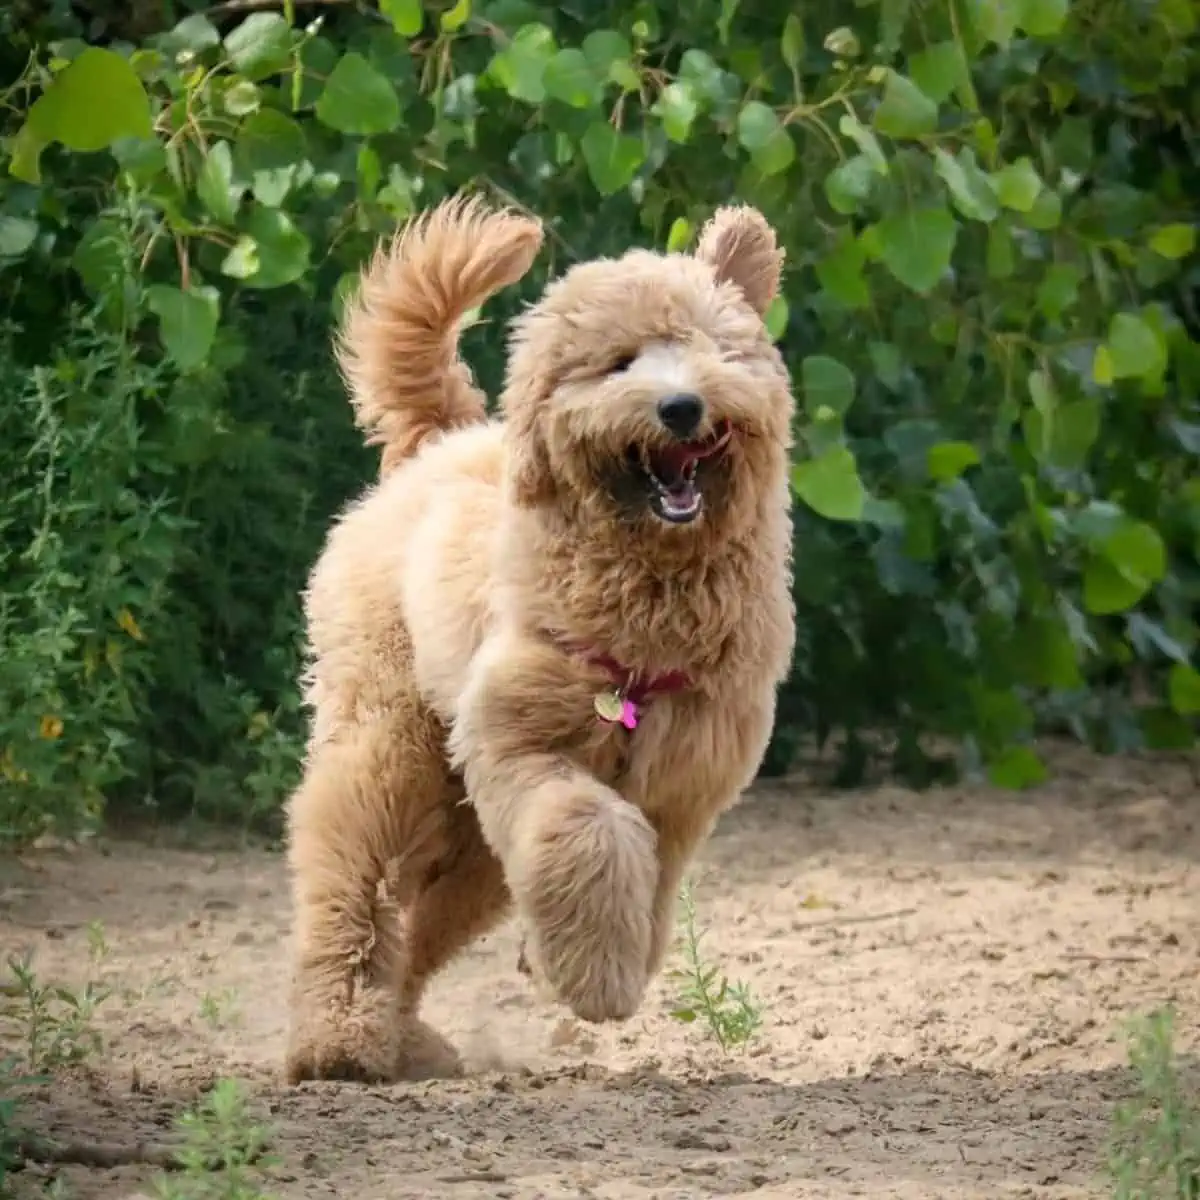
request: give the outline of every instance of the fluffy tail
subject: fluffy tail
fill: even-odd
[[[506,210],[491,210],[479,198],[454,198],[410,221],[390,245],[380,248],[363,274],[357,295],[348,302],[336,348],[338,362],[349,389],[357,424],[366,431],[368,443],[383,445],[381,475],[411,455],[432,433],[477,422],[485,418],[485,395],[474,385],[468,366],[458,357],[459,319],[498,290],[519,280],[528,270],[541,245],[544,231],[538,221]]]

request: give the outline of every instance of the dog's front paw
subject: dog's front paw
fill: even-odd
[[[596,791],[556,797],[556,802],[539,808],[537,826],[521,849],[516,892],[530,929],[527,947],[534,973],[544,978],[578,1017],[589,1022],[624,1021],[636,1012],[648,983],[654,897],[657,883],[656,835],[640,810],[598,786]]]

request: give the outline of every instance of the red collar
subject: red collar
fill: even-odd
[[[670,671],[655,675],[646,675],[635,672],[621,665],[617,660],[606,654],[586,654],[586,661],[607,674],[612,685],[626,698],[639,707],[644,706],[653,695],[677,693],[689,689],[693,682],[690,676],[682,671]]]
[[[605,673],[614,690],[638,707],[644,706],[652,696],[677,693],[690,689],[693,685],[693,679],[688,673],[681,671],[667,671],[653,676],[627,667],[610,655],[594,651],[574,643],[562,635],[551,632],[550,639],[564,651],[582,658],[589,665]]]

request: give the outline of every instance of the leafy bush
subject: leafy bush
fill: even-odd
[[[525,0],[400,1],[296,8],[285,0],[277,10],[220,5],[157,29],[151,7],[92,3],[86,31],[59,16],[10,20],[0,236],[4,313],[4,477],[22,481],[3,527],[4,688],[0,732],[11,828],[96,809],[101,794],[167,806],[269,813],[296,771],[297,592],[331,513],[371,472],[328,359],[329,322],[364,256],[406,216],[458,188],[479,188],[549,219],[548,253],[521,293],[499,298],[468,337],[483,383],[498,383],[503,319],[562,264],[641,242],[683,251],[711,208],[734,197],[759,205],[778,227],[789,254],[784,296],[769,315],[804,401],[795,474],[800,645],[766,769],[786,769],[807,737],[839,737],[841,780],[859,781],[879,752],[912,779],[941,771],[927,747],[946,738],[1001,785],[1026,786],[1044,775],[1032,736],[1052,725],[1106,747],[1191,745],[1200,696],[1195,660],[1200,528],[1196,228],[1197,16],[1189,0],[818,0],[801,11],[753,0],[536,4]]]

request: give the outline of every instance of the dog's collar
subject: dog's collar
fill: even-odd
[[[609,686],[595,696],[593,706],[597,717],[605,723],[622,725],[629,730],[636,728],[643,708],[656,696],[682,692],[692,687],[693,681],[689,674],[679,670],[650,674],[626,667],[611,655],[579,645],[560,635],[551,633],[550,638],[565,652],[575,656],[608,676]]]

